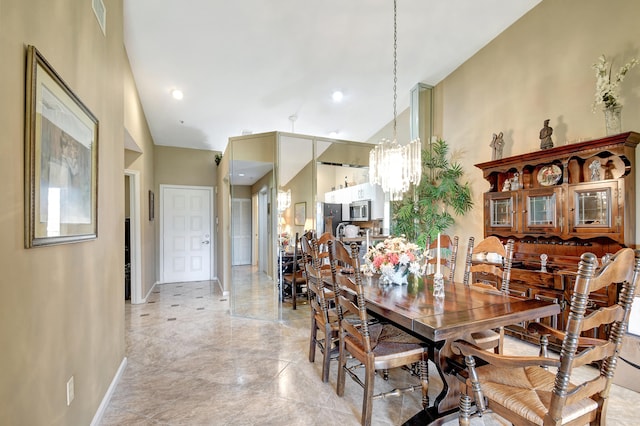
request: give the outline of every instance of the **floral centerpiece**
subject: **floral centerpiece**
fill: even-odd
[[[290,243],[290,234],[287,232],[282,232],[279,236],[279,242],[281,250],[286,251],[288,250]]]
[[[598,58],[598,62],[592,65],[596,75],[596,87],[595,100],[593,106],[594,113],[597,106],[603,103],[605,109],[615,108],[621,105],[619,101],[620,93],[620,85],[628,71],[638,64],[638,60],[634,58],[620,68],[614,77],[611,73],[613,64],[608,61],[604,54]]]
[[[361,268],[364,273],[379,273],[388,282],[399,284],[407,284],[407,275],[411,273],[418,276],[422,275],[422,261],[424,257],[422,250],[417,244],[408,242],[404,236],[398,237],[390,237],[369,248],[364,256],[364,263]]]

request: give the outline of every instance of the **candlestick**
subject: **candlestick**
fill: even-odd
[[[436,270],[436,274],[440,274],[441,273],[440,268],[441,259],[441,255],[440,250],[441,252],[440,245],[440,233],[438,233],[437,238],[437,257]]]

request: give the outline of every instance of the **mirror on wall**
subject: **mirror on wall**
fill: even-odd
[[[380,231],[389,222],[388,207],[384,194],[379,187],[369,184],[369,152],[374,146],[370,144],[325,140],[318,140],[316,144],[317,184],[316,189],[317,195],[316,220],[318,232],[331,232],[336,236],[340,237],[342,231],[340,224],[344,227],[349,224],[362,228],[358,231],[363,234],[365,229]],[[351,218],[350,203],[359,202],[368,202],[367,218]]]
[[[294,257],[294,244],[297,236],[310,229],[323,231],[326,217],[323,207],[326,195],[341,185],[355,187],[368,183],[368,158],[372,145],[348,141],[339,141],[295,134],[274,132],[230,138],[229,143],[230,245],[231,254],[230,307],[232,315],[270,320],[277,320],[292,309],[291,287],[282,281],[282,271]],[[306,309],[306,295],[297,299],[300,303],[299,309]],[[348,220],[348,206],[343,210]],[[336,224],[344,220],[341,216],[336,219]]]
[[[307,230],[315,229],[314,220],[314,207],[315,197],[314,184],[316,177],[313,159],[313,138],[305,136],[290,134],[281,134],[278,141],[277,185],[280,202],[277,211],[278,237],[277,255],[279,287],[284,309],[293,308],[293,292],[292,283],[287,278],[292,271],[294,259],[299,255],[299,247],[295,247],[297,239]],[[299,301],[306,301],[306,296],[297,290],[296,308]]]
[[[276,147],[274,134],[266,134],[234,138],[229,140],[231,157],[229,174],[230,194],[231,283],[230,288],[230,310],[233,315],[272,320],[279,318],[279,301],[274,286],[274,274],[275,270],[273,241],[275,233],[275,216],[272,208],[275,198],[275,157]]]

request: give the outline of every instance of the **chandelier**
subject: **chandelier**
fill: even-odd
[[[394,35],[393,56],[394,60],[393,69],[394,78],[393,93],[393,140],[384,139],[370,151],[369,160],[369,177],[370,183],[380,185],[384,192],[389,193],[391,201],[398,201],[402,199],[403,195],[409,188],[411,184],[418,184],[421,178],[422,167],[421,162],[421,143],[419,137],[405,145],[400,145],[397,141],[397,22],[397,0],[394,0]]]
[[[291,190],[286,191],[279,190],[277,196],[277,200],[278,210],[279,212],[283,212],[285,210],[290,207],[291,201]]]

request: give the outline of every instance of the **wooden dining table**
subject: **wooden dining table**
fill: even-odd
[[[462,382],[457,374],[464,365],[460,357],[452,352],[451,343],[473,332],[482,331],[556,315],[560,312],[560,305],[551,302],[533,299],[523,299],[503,294],[497,290],[493,291],[445,281],[444,290],[444,298],[434,298],[433,293],[433,281],[431,276],[410,280],[409,285],[384,285],[375,277],[363,276],[365,298],[368,310],[373,315],[399,326],[430,344],[429,357],[434,363],[443,382],[443,388],[432,406],[416,414],[407,424],[438,424],[456,415]]]

